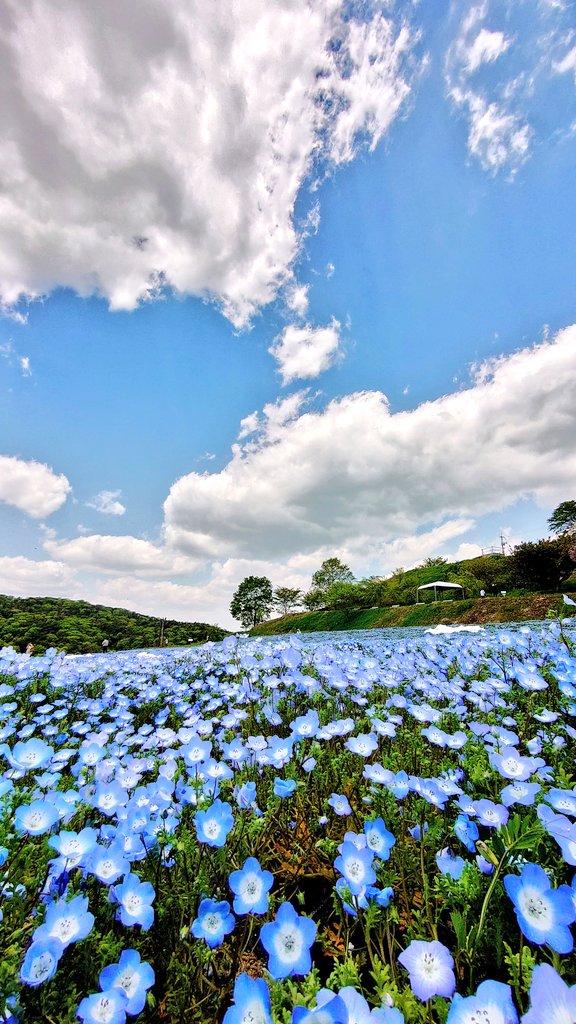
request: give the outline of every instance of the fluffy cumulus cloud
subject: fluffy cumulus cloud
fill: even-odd
[[[277,362],[283,385],[288,384],[297,379],[310,379],[318,376],[332,365],[338,355],[341,341],[340,332],[340,323],[333,318],[330,325],[324,328],[320,327],[288,325],[269,350]]]
[[[27,461],[11,456],[0,456],[0,501],[15,507],[33,518],[40,519],[47,517],[62,506],[71,490],[70,483],[63,474],[57,474],[47,465],[34,461]]]
[[[554,128],[561,135],[570,119],[571,102],[561,103],[550,91],[555,75],[573,70],[573,59],[569,47],[573,38],[568,10],[564,4],[540,0],[529,0],[523,5],[514,4],[511,0],[497,3],[492,0],[485,0],[463,11],[455,6],[459,21],[446,55],[445,72],[448,97],[467,125],[468,152],[492,175],[504,170],[512,177],[539,143],[537,125],[554,123]]]
[[[0,593],[7,594],[18,597],[35,597],[49,596],[75,598],[80,597],[73,570],[62,563],[49,560],[33,560],[20,556],[15,557],[0,557]]]
[[[85,572],[95,571],[116,574],[133,573],[138,576],[147,577],[188,574],[197,567],[197,562],[189,558],[167,550],[148,541],[130,536],[88,535],[68,541],[58,540],[51,531],[46,531],[43,543],[44,550],[53,558],[66,565]]]
[[[296,196],[318,159],[338,164],[351,160],[360,138],[373,148],[392,123],[410,90],[415,33],[376,6],[367,13],[362,3],[356,17],[348,0],[222,0],[208,5],[202,0],[139,0],[91,2],[87,0],[37,0],[33,5],[7,0],[0,12],[0,88],[7,99],[0,111],[0,171],[4,189],[0,213],[0,302],[5,306],[64,285],[82,294],[101,293],[113,309],[130,309],[167,289],[216,298],[235,325],[242,325],[292,279],[291,267],[302,241],[293,219]],[[306,310],[306,294],[297,292],[291,297],[297,311]]]
[[[112,491],[108,490],[103,490],[96,495],[92,500],[86,503],[87,507],[91,508],[105,515],[120,516],[124,515],[126,511],[125,506],[120,502],[121,490]]]
[[[270,432],[266,421],[246,445],[236,447],[229,463],[219,473],[185,475],[174,484],[165,503],[165,539],[172,548],[195,557],[285,557],[349,543],[354,538],[377,537],[387,542],[450,518],[474,516],[500,509],[526,495],[547,504],[561,499],[571,489],[576,473],[576,329],[576,325],[559,333],[554,340],[477,368],[473,387],[394,415],[380,392],[357,393],[332,401],[323,411],[302,410],[300,404]]]

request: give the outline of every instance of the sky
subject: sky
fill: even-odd
[[[274,585],[309,589],[312,574],[326,557],[339,556],[359,579],[417,565],[430,555],[458,559],[548,535],[547,519],[557,503],[576,498],[576,4],[571,0],[486,0],[480,3],[358,0],[172,0],[62,0],[5,1],[0,9],[0,593],[77,598],[169,618],[237,626],[228,611],[233,592],[246,575],[268,576]]]

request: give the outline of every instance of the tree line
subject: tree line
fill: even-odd
[[[438,580],[440,569],[443,581],[459,584],[468,596],[473,596],[558,590],[576,569],[576,501],[561,502],[549,517],[548,524],[554,537],[516,545],[509,555],[496,553],[451,563],[442,557],[428,558],[419,566],[409,571],[399,567],[388,578],[374,577],[358,581],[354,579],[351,569],[336,556],[326,559],[312,577],[310,589],[305,593],[299,589],[283,586],[275,587],[267,577],[248,576],[241,582],[232,599],[229,612],[248,629],[269,618],[273,610],[284,615],[301,608],[311,611],[324,609],[344,610],[414,604],[417,599],[417,588]],[[418,599],[431,600],[433,595],[424,593]]]
[[[157,618],[118,608],[94,605],[87,602],[52,598],[16,598],[0,595],[0,646],[11,646],[23,652],[31,643],[38,654],[51,647],[70,653],[87,653],[105,650],[121,650],[167,646],[182,646],[191,642],[218,641],[226,636],[227,632],[215,626],[197,622],[189,623]]]

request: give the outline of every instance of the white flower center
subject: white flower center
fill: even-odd
[[[542,892],[532,887],[527,887],[520,893],[519,900],[519,906],[522,914],[530,923],[534,927],[540,930],[547,931],[554,925],[554,916],[553,909],[550,903]]]
[[[299,931],[291,925],[284,925],[277,934],[275,940],[275,948],[280,959],[286,963],[293,963],[297,961],[301,954],[303,940]]]

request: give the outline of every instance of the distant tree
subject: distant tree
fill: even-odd
[[[576,500],[568,500],[559,504],[554,510],[548,520],[548,524],[552,532],[556,534],[571,534],[576,532]]]
[[[354,577],[349,567],[336,557],[331,557],[323,562],[319,570],[314,573],[312,577],[312,589],[325,592],[336,583],[350,583],[354,582]]]
[[[424,568],[439,567],[448,565],[447,561],[444,557],[440,556],[426,558],[422,565]]]
[[[354,608],[365,607],[367,603],[367,596],[365,588],[360,584],[345,582],[337,582],[330,587],[324,596],[325,601],[331,608],[339,610],[350,610]]]
[[[254,626],[265,619],[273,606],[273,590],[271,582],[267,577],[248,576],[242,581],[233,596],[230,608],[231,615],[246,627]]]
[[[557,589],[562,582],[569,576],[574,569],[576,564],[572,556],[573,552],[567,540],[561,537],[555,540],[541,540],[537,542],[525,542],[515,547],[510,559],[511,576],[513,581],[516,585],[525,586],[535,589]]]
[[[281,610],[283,614],[287,614],[289,609],[297,605],[301,604],[302,593],[299,589],[286,587],[279,587],[275,589],[273,598],[274,604]]]
[[[325,607],[326,602],[324,590],[312,589],[304,595],[302,599],[302,603],[307,610],[314,611]]]

